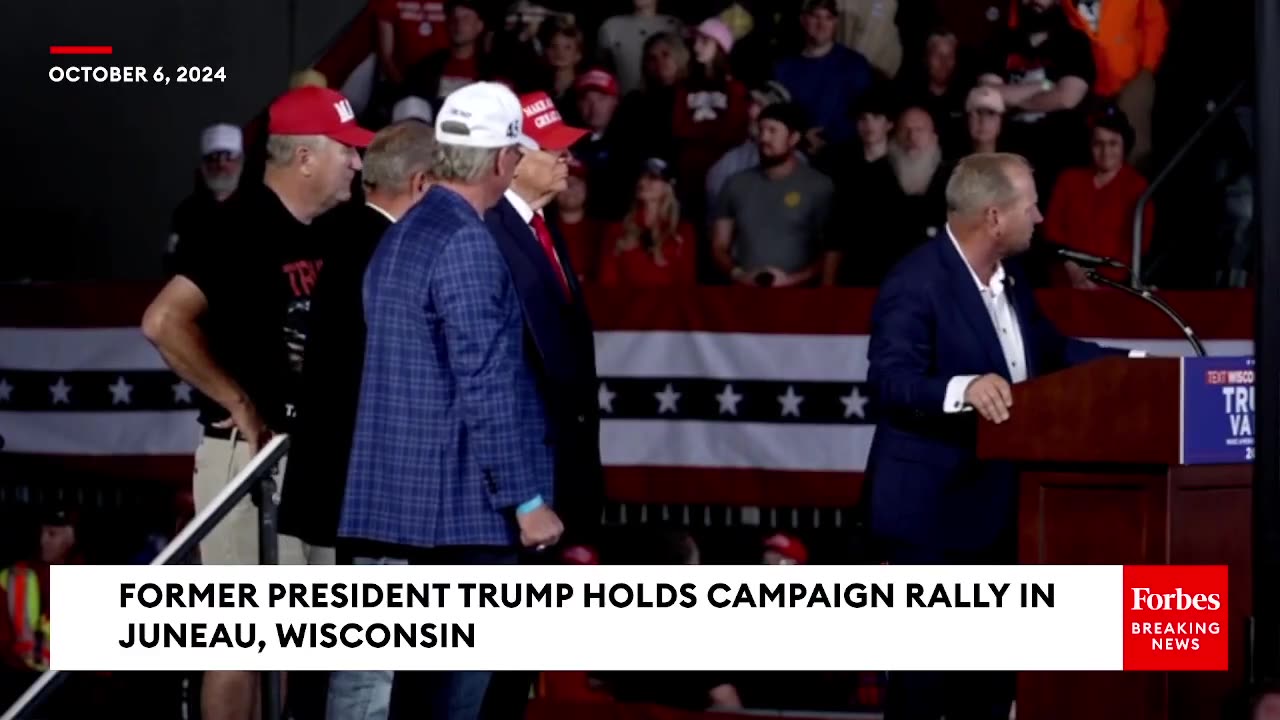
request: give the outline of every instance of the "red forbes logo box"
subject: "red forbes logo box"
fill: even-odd
[[[1125,633],[1123,669],[1127,671],[1224,671],[1228,669],[1229,654],[1228,599],[1228,568],[1224,566],[1124,566],[1124,615]]]

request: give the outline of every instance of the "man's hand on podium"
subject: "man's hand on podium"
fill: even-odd
[[[966,403],[976,409],[983,418],[998,424],[1008,420],[1010,416],[1009,410],[1013,402],[1010,384],[1002,377],[996,374],[987,374],[973,380],[966,389],[964,396]]]

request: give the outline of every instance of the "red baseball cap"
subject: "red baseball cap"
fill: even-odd
[[[349,146],[360,148],[367,147],[374,137],[374,133],[361,127],[356,123],[354,111],[348,99],[338,91],[326,88],[308,86],[290,90],[275,100],[270,107],[268,133],[275,135],[322,135]]]
[[[807,549],[799,539],[784,533],[775,533],[767,538],[764,542],[765,549],[774,551],[798,564],[806,564],[808,557]]]
[[[554,103],[546,92],[533,92],[520,97],[523,113],[523,133],[539,145],[540,150],[559,151],[567,149],[591,131],[586,129],[571,127],[564,122]]]
[[[599,554],[592,548],[584,545],[574,545],[564,549],[561,556],[564,564],[577,565],[596,565],[600,564]]]
[[[619,89],[617,81],[613,75],[603,69],[592,69],[579,76],[575,83],[575,88],[578,92],[597,91],[613,96],[619,96]]]

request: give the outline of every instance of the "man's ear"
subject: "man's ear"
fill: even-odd
[[[300,144],[295,151],[295,158],[303,175],[309,177],[313,174],[315,154],[311,148],[304,144]]]

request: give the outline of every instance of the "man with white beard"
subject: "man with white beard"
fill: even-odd
[[[167,269],[182,238],[207,226],[211,214],[235,193],[238,188],[244,163],[243,135],[240,128],[230,124],[215,124],[202,131],[200,143],[201,158],[196,189],[180,203],[173,215],[165,260]]]
[[[942,164],[943,155],[931,116],[923,108],[909,107],[900,114],[894,139],[888,149],[889,160],[903,192],[910,197],[927,196],[931,190],[938,191],[943,188],[948,174],[937,172]]]
[[[945,186],[951,171],[944,161],[940,143],[930,113],[913,105],[900,113],[883,159],[869,161],[858,177],[856,188],[846,188],[846,199],[835,204],[829,260],[824,272],[828,282],[864,286],[876,286],[902,257],[943,230],[946,217]],[[882,105],[867,105],[859,115],[859,133],[866,133],[864,144],[883,131],[889,111]],[[854,160],[842,160],[846,170]]]

